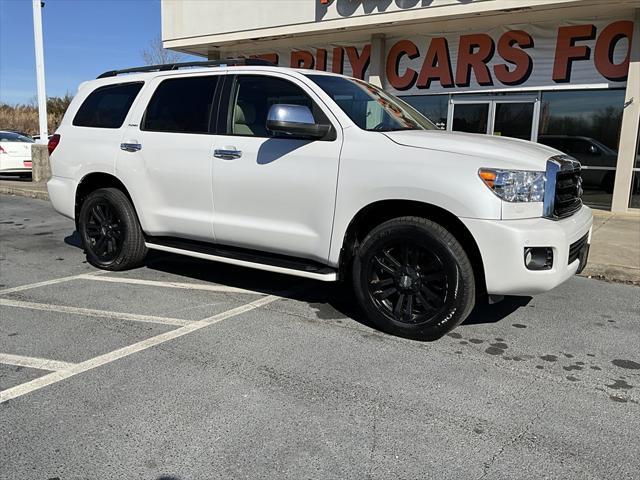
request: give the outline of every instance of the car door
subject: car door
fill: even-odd
[[[214,150],[237,152],[232,156],[219,155],[213,158],[213,191],[215,214],[214,226],[218,243],[323,261],[328,258],[334,211],[342,133],[335,118],[311,89],[298,79],[285,73],[227,75],[221,102],[219,124],[223,130],[217,133]],[[311,109],[316,123],[331,124],[330,134],[320,140],[275,137],[266,129],[266,121],[269,108],[275,104],[305,105]]]
[[[213,202],[211,189],[213,133],[213,123],[217,88],[224,75],[211,73],[176,77],[169,76],[156,78],[144,97],[138,102],[134,119],[123,136],[121,150],[117,164],[117,173],[129,188],[147,234],[155,236],[180,237],[214,243],[213,222]]]

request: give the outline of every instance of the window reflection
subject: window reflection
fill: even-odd
[[[428,96],[404,96],[400,98],[409,104],[429,119],[440,129],[445,130],[447,125],[448,99],[448,95],[432,95]]]
[[[558,149],[580,160],[583,166],[584,201],[589,205],[608,209],[611,205],[617,160],[617,152],[621,128],[625,91],[621,89],[615,90],[595,90],[543,92],[542,99],[538,141]]]
[[[639,127],[637,139],[636,159],[634,165],[631,188],[631,193],[629,205],[630,208],[640,208],[640,127]]]

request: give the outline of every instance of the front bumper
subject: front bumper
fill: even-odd
[[[556,221],[544,218],[516,220],[495,220],[461,219],[475,239],[481,254],[484,267],[487,293],[493,295],[531,295],[549,291],[567,280],[584,267],[591,238],[593,219],[591,210],[584,205],[578,212],[568,218]],[[552,247],[554,259],[552,269],[536,271],[527,269],[524,262],[524,251],[525,247]],[[584,237],[587,234],[587,245],[583,250],[579,258],[569,263],[570,246]]]

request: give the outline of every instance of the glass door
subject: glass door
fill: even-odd
[[[495,107],[493,131],[493,135],[505,136],[527,140],[532,140],[534,137],[533,132],[534,102],[524,102],[520,103],[512,102],[496,102]]]
[[[450,98],[449,115],[447,126],[448,130],[472,133],[479,133],[516,138],[535,141],[537,137],[539,110],[538,95],[504,95],[478,96],[464,95]]]

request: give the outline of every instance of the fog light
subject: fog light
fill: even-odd
[[[552,268],[553,264],[553,250],[549,247],[530,247],[524,249],[524,262],[527,269],[532,270],[548,270]]]

